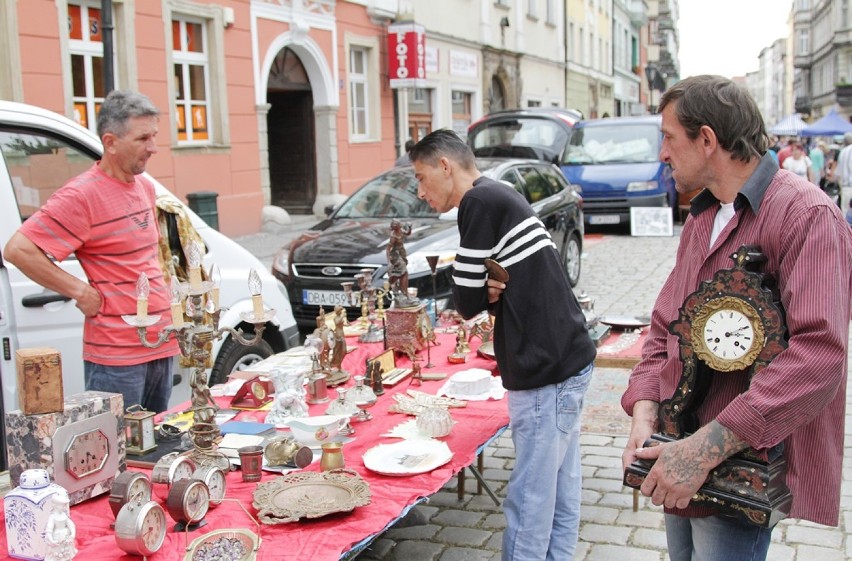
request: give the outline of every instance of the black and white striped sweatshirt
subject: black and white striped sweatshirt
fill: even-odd
[[[561,259],[548,232],[524,197],[512,188],[481,176],[463,197],[459,206],[458,217],[460,244],[453,270],[455,306],[464,318],[470,318],[488,308],[484,259],[493,258],[508,270],[510,279],[500,299],[489,311],[496,316],[493,336],[496,358],[504,386],[510,390],[528,390],[560,382],[578,373],[595,359],[596,350],[585,327],[585,319],[568,281]]]

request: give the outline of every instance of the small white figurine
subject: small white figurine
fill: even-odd
[[[46,553],[44,561],[70,561],[76,554],[75,539],[76,531],[75,526],[69,515],[69,499],[66,494],[58,493],[52,497],[53,505],[53,510],[48,519],[45,532]]]

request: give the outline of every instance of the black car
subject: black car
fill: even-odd
[[[467,138],[468,143],[477,157],[497,157],[530,158],[551,162],[560,165],[573,125],[584,117],[580,111],[573,109],[539,107],[537,108],[511,109],[492,112],[469,126]]]
[[[417,196],[418,183],[412,166],[400,166],[384,172],[357,190],[325,219],[306,231],[287,248],[282,248],[274,259],[272,272],[286,287],[296,321],[302,328],[313,328],[321,305],[328,310],[338,304],[346,306],[349,320],[360,316],[360,308],[346,298],[341,282],[351,282],[364,269],[371,269],[374,286],[381,287],[387,277],[386,249],[392,218],[412,226],[405,244],[408,259],[409,287],[417,289],[419,298],[432,298],[433,280],[426,256],[439,256],[435,280],[438,310],[445,308],[451,296],[451,268],[459,242],[455,209],[441,215]],[[477,166],[484,176],[501,181],[522,193],[532,205],[549,231],[563,259],[567,276],[573,287],[579,281],[583,231],[582,199],[557,167],[546,162],[531,160],[478,158]]]

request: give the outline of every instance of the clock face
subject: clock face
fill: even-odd
[[[110,453],[109,439],[104,432],[99,429],[93,429],[74,436],[65,451],[65,469],[74,479],[79,479],[101,471],[106,463]]]
[[[211,506],[216,506],[221,503],[225,496],[226,488],[226,477],[224,472],[220,469],[214,466],[207,466],[209,467],[200,469],[192,476],[198,479],[204,481],[208,487]]]
[[[140,501],[146,502],[151,499],[152,493],[150,481],[146,477],[141,477],[133,480],[128,489],[127,494],[128,500],[137,496],[141,497]]]
[[[206,485],[200,481],[196,481],[188,486],[183,503],[187,520],[191,522],[197,522],[203,519],[209,508],[210,493]]]
[[[140,541],[143,550],[148,552],[145,555],[151,554],[159,550],[163,543],[165,536],[167,523],[165,513],[161,506],[153,502],[147,503],[153,506],[145,511],[142,519]]]
[[[745,369],[752,365],[760,354],[766,342],[766,334],[760,312],[747,300],[733,295],[723,295],[708,299],[694,314],[691,327],[693,344],[696,356],[714,370],[722,372],[731,372]]]
[[[146,449],[155,446],[156,442],[155,441],[154,427],[153,418],[151,418],[142,422],[142,448]]]
[[[175,483],[170,490],[166,502],[166,506],[171,516],[179,523],[196,523],[201,521],[206,515],[210,505],[210,493],[208,487],[203,481],[196,479],[185,479]]]
[[[750,319],[737,310],[726,310],[718,311],[709,316],[704,326],[704,341],[709,351],[719,358],[732,360],[742,358],[753,347],[755,340],[755,333]]]
[[[260,382],[254,381],[256,382],[252,382],[250,388],[252,393],[257,399],[263,401],[266,397],[266,390],[263,384]]]
[[[194,464],[186,458],[177,458],[175,463],[171,478],[171,482],[173,483],[179,480],[189,478],[191,477],[195,468]]]

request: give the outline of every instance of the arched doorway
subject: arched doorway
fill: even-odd
[[[317,194],[315,135],[312,88],[304,67],[296,54],[286,46],[278,52],[271,66],[267,86],[267,102],[270,106],[267,115],[268,155],[270,182],[270,204],[282,207],[294,214],[310,214]]]

